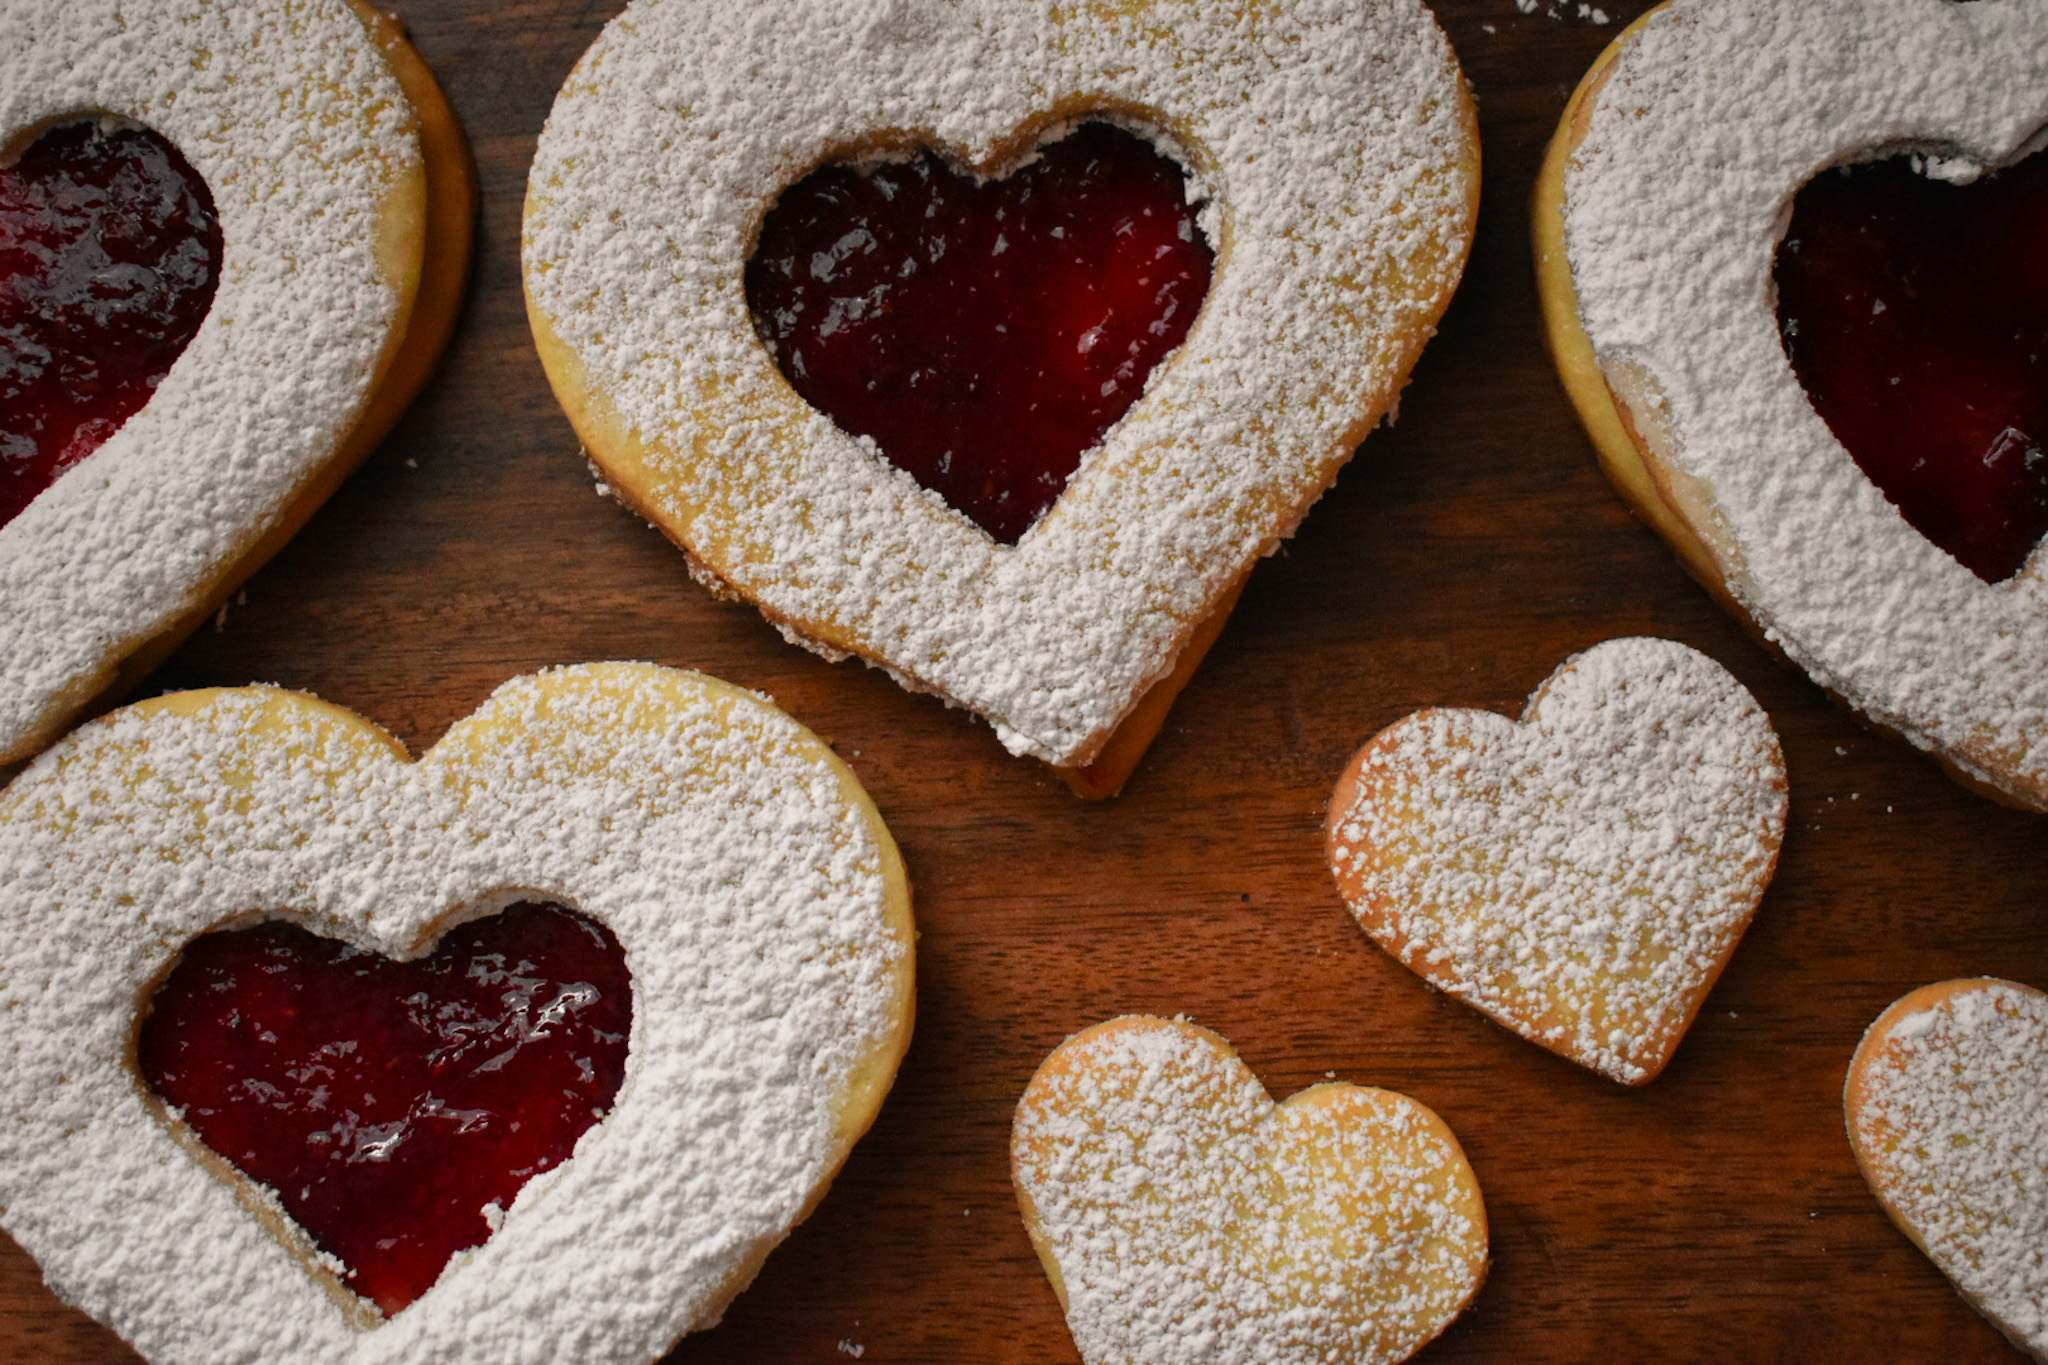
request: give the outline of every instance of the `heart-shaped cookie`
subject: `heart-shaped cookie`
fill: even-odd
[[[1332,795],[1327,848],[1338,888],[1369,935],[1409,969],[1539,1045],[1627,1084],[1644,1084],[1663,1069],[1737,944],[1774,870],[1789,804],[1782,752],[1769,720],[1747,691],[1718,664],[1686,646],[1650,637],[1609,641],[1565,661],[1531,696],[1519,723],[1483,710],[1426,710],[1382,730],[1353,757]]]
[[[1826,689],[1882,727],[1927,750],[1967,783],[2029,808],[2048,809],[2048,557],[2035,552],[2017,573],[1995,584],[1923,535],[1862,469],[1802,387],[1781,332],[1776,271],[1801,188],[1839,166],[1911,154],[1928,176],[1962,182],[2008,165],[2037,147],[2048,120],[2048,9],[2038,4],[1928,0],[1670,0],[1623,33],[1584,80],[1555,137],[1538,189],[1534,219],[1546,320],[1561,374],[1616,486],[1679,552],[1697,578]],[[1966,438],[1980,464],[2025,466],[2047,435],[2001,425]],[[1886,366],[1875,389],[1937,395],[1930,374]],[[2011,564],[1964,549],[1987,577]],[[1901,451],[1907,474],[1939,451]],[[2025,261],[2010,285],[2013,300],[2030,291]],[[2037,231],[2014,239],[2038,260]],[[1875,423],[1890,437],[1906,427],[1879,414]]]
[[[1488,1228],[1478,1183],[1453,1133],[1427,1106],[1393,1092],[1344,1084],[1316,1085],[1276,1105],[1225,1039],[1183,1021],[1130,1016],[1093,1026],[1063,1043],[1040,1067],[1017,1106],[1012,1139],[1013,1175],[1027,1229],[1063,1307],[1081,1357],[1089,1365],[1228,1363],[1234,1365],[1381,1364],[1405,1359],[1444,1330],[1478,1293],[1488,1261]]]
[[[1874,1022],[1859,1045],[1848,1074],[1844,1098],[1848,1137],[1864,1176],[1891,1218],[1979,1311],[2034,1360],[2048,1362],[2048,1044],[2048,994],[2007,980],[1954,980],[1920,988],[1899,1000]]]
[[[588,451],[618,496],[684,546],[701,572],[747,597],[796,640],[835,657],[853,653],[990,720],[1009,749],[1055,764],[1089,795],[1114,790],[1136,762],[1258,557],[1278,547],[1393,401],[1456,284],[1470,239],[1478,182],[1473,112],[1451,49],[1420,0],[1245,7],[1230,0],[1161,0],[1077,6],[1045,0],[772,0],[747,7],[637,0],[594,42],[557,97],[529,179],[523,256],[530,320],[551,380]],[[977,176],[998,176],[1089,119],[1135,130],[1180,163],[1208,207],[1203,224],[1218,256],[1213,282],[1185,343],[1152,373],[1142,396],[1084,457],[1052,509],[1007,546],[801,399],[755,332],[742,280],[763,221],[784,191],[824,163],[929,149]]]
[[[475,189],[465,146],[445,98],[393,19],[352,1],[128,4],[124,0],[0,1],[0,163],[86,120],[113,134],[137,128],[168,142],[202,181],[218,217],[217,286],[194,331],[182,331],[138,411],[131,405],[85,433],[97,447],[64,469],[0,530],[0,765],[30,755],[101,694],[133,686],[295,531],[386,432],[426,377],[453,324],[465,276]],[[17,456],[35,424],[14,403],[56,359],[11,320],[0,340],[0,452]],[[67,401],[107,377],[92,362],[134,360],[136,336],[116,330],[57,377]],[[0,238],[0,276],[34,275],[48,248],[33,223],[12,215]],[[110,296],[144,288],[132,260],[99,267],[89,251],[75,264],[96,272],[86,311],[104,314]],[[31,278],[32,312],[51,302],[50,290]],[[132,235],[118,215],[105,226]],[[61,307],[44,320],[66,325]]]
[[[909,1035],[913,937],[904,874],[887,831],[850,772],[812,735],[755,696],[702,676],[609,663],[514,679],[413,764],[390,737],[349,713],[300,695],[261,688],[181,694],[134,706],[74,733],[13,781],[0,803],[0,1215],[58,1293],[115,1329],[154,1362],[500,1362],[519,1358],[647,1363],[686,1331],[710,1324],[817,1199],[879,1106]],[[195,937],[260,921],[286,920],[371,953],[417,958],[446,934],[523,901],[556,902],[616,938],[631,976],[631,1036],[617,1098],[561,1162],[482,1215],[495,1232],[454,1259],[419,1299],[384,1322],[346,1286],[345,1267],[289,1222],[280,1200],[213,1155],[178,1114],[152,1098],[136,1070],[138,1015]]]

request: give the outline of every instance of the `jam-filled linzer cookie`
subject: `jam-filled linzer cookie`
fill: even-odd
[[[304,695],[260,687],[178,694],[134,705],[80,729],[43,754],[0,797],[0,1225],[39,1261],[50,1286],[160,1364],[577,1361],[646,1365],[686,1332],[711,1325],[824,1191],[887,1093],[911,1030],[913,937],[907,882],[891,837],[853,775],[818,739],[758,696],[702,676],[642,665],[600,663],[513,679],[416,762],[368,721]]]
[[[454,323],[467,265],[475,189],[465,143],[438,85],[391,18],[354,0],[181,0],[177,3],[0,1],[0,324],[0,765],[32,754],[97,698],[130,689],[293,533],[386,432],[427,376]]]
[[[1487,1269],[1488,1230],[1481,1192],[1455,1135],[1435,1113],[1405,1095],[1346,1084],[1319,1084],[1276,1104],[1225,1039],[1186,1022],[1128,1015],[1084,1030],[1058,1047],[1035,1074],[1016,1110],[1012,1146],[1013,1174],[1024,1219],[1086,1365],[1385,1365],[1406,1359],[1448,1327],[1477,1294]]]
[[[2048,7],[2027,0],[1671,0],[1623,33],[1583,81],[1556,135],[1536,194],[1535,233],[1552,351],[1611,479],[1707,587],[1832,693],[1877,725],[1928,751],[1965,783],[2012,804],[2048,810],[2048,558],[2035,549],[2048,522],[2048,168],[2038,149],[2048,118]]]
[[[1420,0],[1244,6],[1229,0],[1155,0],[1079,7],[1042,0],[780,0],[747,6],[637,0],[601,34],[558,96],[529,179],[523,250],[529,317],[552,383],[605,483],[685,548],[700,579],[751,600],[793,640],[834,658],[854,654],[989,720],[1009,750],[1051,763],[1083,795],[1117,791],[1223,623],[1254,562],[1285,539],[1396,396],[1456,285],[1470,240],[1479,179],[1474,113],[1451,49]]]
[[[1775,869],[1789,805],[1783,755],[1769,719],[1746,690],[1714,661],[1680,643],[1625,637],[1568,658],[1532,695],[1518,723],[1487,711],[1430,709],[1381,730],[1349,762],[1331,798],[1326,844],[1337,886],[1368,935],[1419,976],[1543,1047],[1628,1085],[1646,1083],[1663,1070],[1739,941]]]
[[[1986,978],[1942,982],[1915,990],[1892,1005],[1868,1030],[1849,1069],[1844,1100],[1849,1139],[1863,1174],[1891,1218],[1986,1318],[2035,1361],[2048,1362],[2048,1044],[2048,994],[2014,982]]]

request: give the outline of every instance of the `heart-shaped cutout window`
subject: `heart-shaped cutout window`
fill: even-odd
[[[146,402],[202,324],[214,298],[222,257],[222,237],[211,193],[174,145],[149,129],[93,120],[63,124],[41,135],[0,172],[0,526],[13,519],[64,470],[95,450]]]
[[[1053,504],[1086,453],[1142,393],[1150,373],[1183,341],[1208,291],[1215,254],[1200,229],[1183,169],[1146,140],[1108,123],[1088,122],[999,179],[977,180],[927,151],[905,159],[825,165],[785,191],[764,220],[744,284],[757,329],[786,377],[804,399],[850,433],[871,438],[882,453],[1002,543],[1014,543]]]
[[[1899,157],[1826,171],[1801,189],[1775,265],[1784,348],[1813,405],[1856,462],[1916,530],[1987,582],[2001,582],[2019,572],[2048,528],[2048,153],[1966,184],[1950,184],[1926,174],[1926,157]]]
[[[348,1286],[390,1316],[426,1293],[455,1253],[484,1242],[528,1179],[567,1160],[580,1136],[611,1107],[623,1077],[632,1018],[631,982],[623,952],[610,930],[559,906],[528,902],[450,930],[429,955],[402,963],[278,921],[195,938],[154,993],[139,1030],[137,1056],[144,1082],[207,1147],[274,1195],[318,1249],[342,1262]]]

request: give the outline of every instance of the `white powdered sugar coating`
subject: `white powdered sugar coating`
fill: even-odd
[[[637,0],[598,39],[561,90],[529,181],[524,260],[530,304],[625,430],[646,443],[649,469],[636,504],[716,573],[813,646],[859,655],[990,720],[1010,750],[1062,764],[1086,762],[1223,594],[1291,531],[1393,396],[1456,282],[1469,241],[1478,174],[1468,98],[1449,46],[1420,0],[1324,0],[1249,9],[1233,0],[1117,4],[1040,0],[786,0],[743,5]],[[932,145],[982,170],[1004,170],[1042,134],[1094,113],[1146,130],[1188,165],[1220,239],[1216,279],[1184,346],[1153,372],[1144,396],[1085,458],[1056,507],[1013,547],[1001,545],[796,396],[755,334],[741,279],[759,221],[781,191],[821,162],[881,146]]]
[[[423,173],[412,116],[396,78],[361,21],[342,0],[287,4],[282,0],[0,0],[0,150],[18,149],[39,127],[77,115],[108,114],[147,126],[172,141],[210,188],[225,248],[212,310],[146,406],[0,531],[0,754],[31,742],[103,687],[120,658],[188,612],[331,458],[363,408],[377,364],[406,304],[386,280],[378,252],[382,212],[394,189]]]
[[[1860,1104],[1852,1098],[1847,1125],[1860,1162],[1888,1211],[1971,1301],[2035,1360],[2048,1361],[2048,994],[2005,981],[1973,982],[1883,1031],[1875,1026],[1859,1051]]]
[[[1768,718],[1747,691],[1713,660],[1673,641],[1633,637],[1607,642],[1568,660],[1532,696],[1520,724],[1486,711],[1431,709],[1383,730],[1354,760],[1355,796],[1330,818],[1330,854],[1341,889],[1368,932],[1411,970],[1543,1046],[1626,1084],[1648,1080],[1665,1064],[1743,932],[1773,872],[1789,804],[1782,753]]]
[[[37,1258],[54,1290],[115,1329],[157,1365],[650,1362],[684,1332],[711,1323],[845,1158],[848,1094],[892,1062],[908,1028],[911,934],[896,854],[851,777],[807,731],[751,694],[693,675],[636,665],[598,665],[513,680],[417,763],[407,763],[366,723],[298,695],[254,688],[133,707],[75,733],[17,778],[0,804],[0,1223]],[[186,942],[207,930],[276,915],[391,956],[415,956],[452,923],[524,899],[558,900],[612,929],[632,971],[633,1022],[626,1074],[611,1112],[582,1135],[571,1160],[525,1185],[481,1248],[458,1254],[433,1289],[385,1324],[353,1327],[338,1288],[250,1215],[251,1185],[203,1170],[156,1111],[129,1059],[141,1005]]]
[[[1402,1360],[1443,1330],[1479,1289],[1488,1252],[1484,1212],[1471,1171],[1449,1130],[1422,1105],[1392,1092],[1320,1085],[1278,1106],[1222,1039],[1187,1025],[1126,1018],[1079,1035],[1053,1054],[1018,1107],[1013,1138],[1014,1173],[1042,1253],[1057,1264],[1073,1338],[1086,1365],[1371,1365]]]
[[[2048,563],[2040,553],[2013,580],[1990,586],[1917,533],[1860,470],[1811,406],[1779,342],[1772,271],[1794,194],[1828,167],[1915,149],[1929,153],[1934,173],[1957,180],[2020,157],[2048,126],[2048,7],[2035,0],[1673,0],[1624,41],[1564,182],[1567,252],[1584,328],[1612,383],[1620,366],[1647,375],[1654,417],[1672,433],[1670,462],[1703,485],[1720,523],[1702,536],[1730,542],[1717,564],[1742,607],[1817,681],[1878,722],[1988,782],[2038,805],[2048,801]]]

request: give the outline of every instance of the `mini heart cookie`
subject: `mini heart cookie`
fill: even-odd
[[[1848,1136],[1863,1175],[1893,1221],[1941,1269],[1970,1303],[2034,1360],[2048,1362],[2048,1040],[2048,994],[2013,982],[1987,978],[1944,982],[1920,988],[1895,1003],[1871,1025],[1852,1060],[1843,1096]]]
[[[1535,1043],[1629,1085],[1650,1081],[1664,1068],[1735,947],[1774,871],[1789,805],[1782,752],[1768,718],[1747,691],[1713,660],[1673,641],[1632,638],[1609,641],[1567,660],[1532,694],[1519,723],[1483,710],[1425,710],[1382,730],[1352,758],[1332,795],[1327,850],[1338,888],[1368,934],[1409,969]]]
[[[393,19],[351,0],[236,3],[0,0],[0,285],[0,457],[9,467],[0,526],[0,765],[31,755],[99,697],[131,688],[297,530],[389,429],[427,376],[456,319],[467,265],[475,185],[462,135],[438,86]],[[170,194],[189,206],[144,230],[155,200]]]
[[[2048,811],[2048,558],[2027,542],[2048,520],[2048,409],[2042,408],[2048,301],[2041,288],[2042,195],[1996,232],[1955,222],[1921,234],[1899,189],[2042,172],[2018,166],[2048,125],[2048,9],[2037,4],[1908,0],[1670,0],[1623,33],[1582,82],[1555,137],[1538,186],[1534,218],[1545,318],[1560,371],[1613,482],[1724,604],[1852,709],[1930,753],[1967,784],[2024,807]],[[1962,259],[1950,265],[1913,261],[1915,236]],[[1979,257],[2011,253],[1990,273]]]
[[[913,989],[909,892],[892,840],[851,773],[814,736],[754,695],[701,676],[647,666],[605,663],[514,679],[416,762],[375,726],[311,697],[264,688],[177,694],[115,712],[44,753],[0,798],[0,1218],[57,1290],[159,1363],[652,1361],[685,1332],[709,1325],[819,1197],[878,1108],[908,1039]],[[413,1160],[403,1144],[431,1145],[412,1184],[360,1169],[378,1201],[419,1200],[415,1214],[372,1208],[393,1243],[448,1215],[467,1224],[395,1279],[326,1221],[335,1197],[306,1155],[328,1141],[347,1143],[358,1164]],[[507,1140],[527,1117],[558,1126],[538,1148],[464,1156],[450,1127]],[[372,1005],[388,994],[418,1024],[414,1001],[435,1000],[425,1042],[394,1041],[405,1021]],[[313,1017],[336,957],[349,985],[332,1029]],[[289,1110],[270,1126],[232,1109],[238,1094]],[[405,1046],[435,1048],[418,1083],[405,1080]],[[293,1166],[264,1165],[292,1133],[305,1134]],[[508,1096],[494,1072],[538,1065]],[[331,1125],[292,1110],[323,1104],[345,1110]],[[444,1212],[451,1185],[485,1205]],[[622,1061],[615,1046],[622,1007],[631,1021]],[[345,1100],[351,1085],[394,1092]],[[385,1320],[357,1287],[397,1310]],[[267,1189],[248,1170],[297,1185]],[[374,1054],[375,1075],[349,1079]]]
[[[1040,1067],[1017,1106],[1012,1141],[1013,1175],[1025,1223],[1087,1365],[1144,1361],[1151,1365],[1301,1365],[1331,1361],[1375,1365],[1403,1360],[1441,1333],[1476,1296],[1486,1272],[1489,1230],[1477,1180],[1450,1128],[1426,1106],[1394,1092],[1345,1084],[1316,1085],[1276,1105],[1224,1038],[1184,1021],[1128,1016],[1094,1026],[1066,1041]]]
[[[610,489],[686,549],[698,574],[751,600],[792,639],[835,658],[854,654],[991,721],[1007,748],[1055,764],[1084,795],[1120,787],[1231,606],[1253,563],[1286,538],[1397,394],[1456,285],[1471,238],[1479,176],[1473,110],[1452,50],[1420,0],[1251,7],[1215,0],[1072,5],[1045,0],[777,0],[745,7],[638,0],[607,27],[562,87],[529,177],[523,256],[530,319],[554,389]],[[1216,259],[1214,278],[1184,343],[1141,382],[1143,393],[1085,455],[1049,511],[1008,545],[800,397],[757,330],[744,283],[751,254],[779,197],[827,163],[903,164],[924,148],[979,179],[1001,178],[1091,122],[1135,132],[1180,166]],[[833,248],[788,258],[789,270],[831,279],[873,243],[852,220]],[[887,302],[865,283],[857,296],[831,295],[821,327],[864,324]],[[1089,326],[1067,343],[1090,354],[1104,334]],[[980,236],[994,271],[1008,233]],[[855,374],[856,384],[916,386],[909,378]],[[978,294],[958,304],[968,314],[996,306]],[[945,447],[933,463],[977,456]]]

